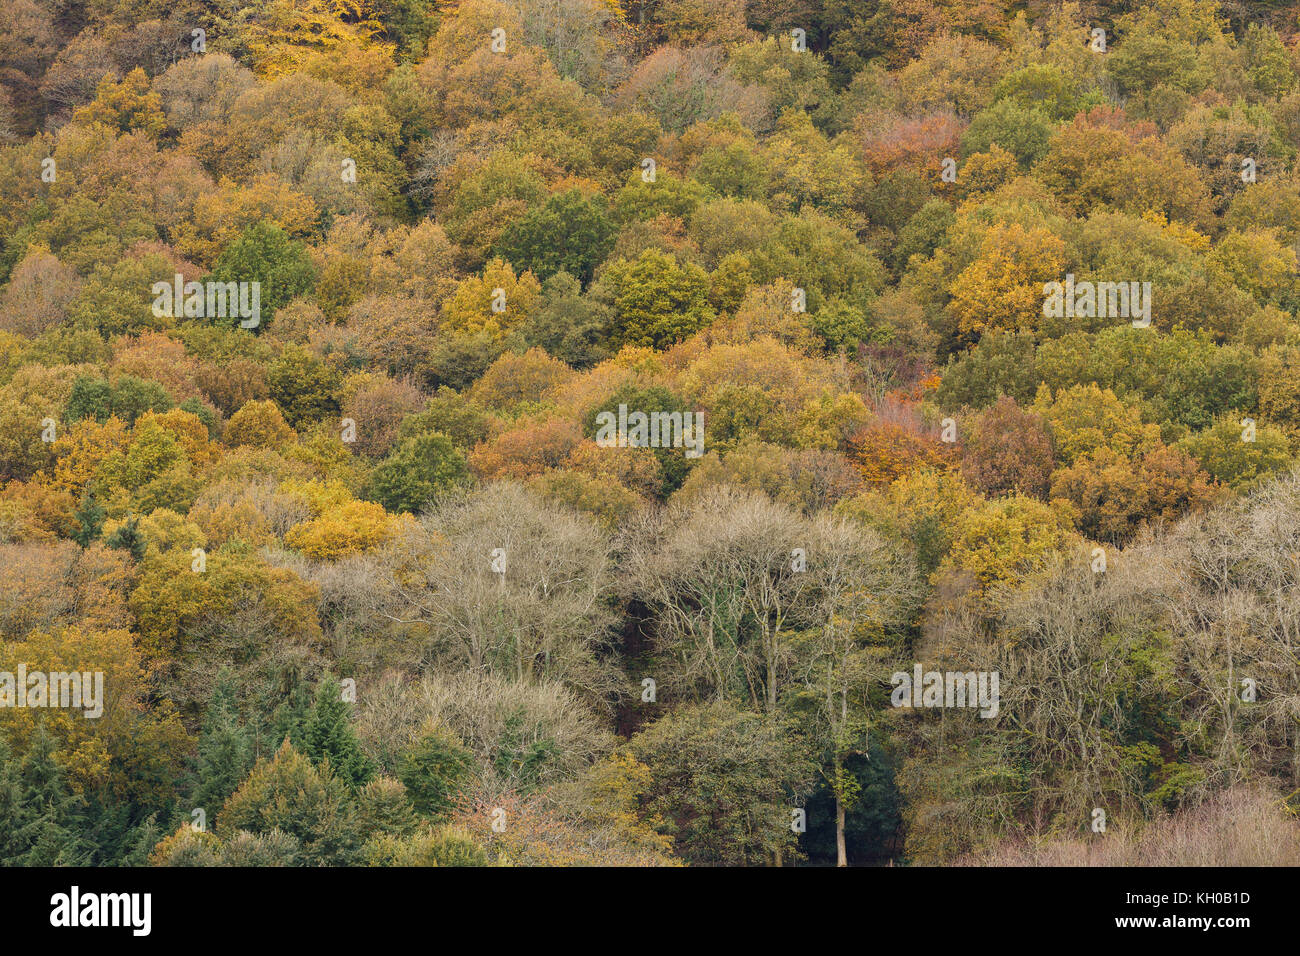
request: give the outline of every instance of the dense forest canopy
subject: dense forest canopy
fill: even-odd
[[[1084,862],[1300,862],[1300,232],[1300,8],[1282,2],[858,0],[0,0],[0,860],[23,865],[465,865]],[[57,706],[14,675],[84,674],[94,707]]]

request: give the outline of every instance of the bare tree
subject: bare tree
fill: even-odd
[[[513,677],[520,682],[558,680],[593,700],[609,701],[622,682],[605,652],[609,645],[614,617],[611,602],[614,584],[609,541],[591,517],[558,509],[515,483],[502,482],[443,500],[421,519],[419,531],[406,537],[392,558],[392,588],[377,608],[389,621],[427,624],[431,650],[427,662],[455,660],[470,668]]]
[[[814,587],[808,611],[809,627],[797,645],[806,693],[817,700],[811,730],[830,757],[821,770],[835,798],[837,865],[847,866],[845,835],[846,813],[858,797],[858,784],[845,767],[847,757],[868,752],[868,689],[878,676],[881,660],[890,655],[888,631],[904,623],[916,611],[924,589],[914,564],[887,544],[875,531],[854,526],[824,513],[811,521],[807,566]]]
[[[791,678],[791,655],[784,639],[806,609],[812,588],[808,574],[797,571],[791,552],[806,547],[810,536],[806,522],[796,513],[761,494],[741,493],[724,486],[711,490],[685,506],[670,506],[659,516],[657,532],[644,534],[641,546],[631,548],[627,563],[629,593],[644,601],[656,616],[658,648],[677,666],[675,677],[684,688],[695,688],[718,699],[745,697],[757,710],[774,711],[780,687]]]

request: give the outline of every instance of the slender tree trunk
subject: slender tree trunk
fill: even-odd
[[[845,825],[846,815],[844,805],[838,792],[836,798],[836,833],[837,867],[847,867],[847,862],[845,835]]]
[[[836,833],[837,867],[847,867],[847,862],[845,835],[846,810],[842,797],[841,791],[843,784],[843,770],[842,757],[837,753],[835,762],[836,768]],[[840,691],[840,729],[847,727],[847,684],[841,684]],[[837,740],[836,746],[837,750],[841,747]]]

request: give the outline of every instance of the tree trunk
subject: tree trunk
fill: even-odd
[[[836,793],[836,833],[837,867],[847,867],[845,836],[845,825],[846,815],[844,805],[840,796]]]

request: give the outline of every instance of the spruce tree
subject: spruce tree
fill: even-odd
[[[194,806],[203,808],[213,817],[246,776],[252,765],[252,744],[247,731],[239,722],[238,705],[229,672],[223,669],[204,713],[198,746],[197,770],[199,779],[194,795]]]
[[[23,788],[24,820],[18,832],[18,841],[24,847],[16,863],[26,866],[64,866],[89,864],[91,855],[81,835],[83,820],[83,801],[68,788],[64,772],[54,758],[55,742],[42,725],[38,726],[29,748],[20,765],[20,777]]]
[[[93,493],[87,493],[73,517],[78,524],[78,528],[70,536],[83,548],[88,547],[91,542],[99,537],[106,515],[105,509],[99,504]]]
[[[305,726],[311,709],[312,701],[311,695],[300,678],[295,677],[293,685],[287,696],[276,708],[271,716],[269,731],[270,741],[265,741],[269,746],[265,748],[274,754],[286,739],[301,753],[305,751]]]
[[[371,763],[362,751],[351,722],[350,705],[342,700],[340,684],[333,677],[327,676],[319,685],[313,707],[304,727],[304,749],[308,757],[318,765],[327,758],[334,774],[354,789],[366,783],[374,771]]]
[[[436,818],[447,812],[470,776],[473,766],[473,755],[453,733],[442,727],[428,727],[422,736],[403,753],[398,770],[398,776],[407,789],[409,797],[417,812]]]
[[[15,862],[27,848],[26,828],[30,822],[30,813],[24,799],[24,789],[20,773],[20,761],[13,754],[7,740],[0,734],[0,864],[9,865]]]
[[[145,554],[146,544],[138,529],[138,517],[130,516],[105,540],[105,545],[110,548],[128,551],[136,561],[142,560]]]
[[[133,829],[124,842],[124,852],[119,861],[121,866],[139,867],[148,865],[149,857],[155,847],[166,834],[157,822],[158,813],[152,813]]]

